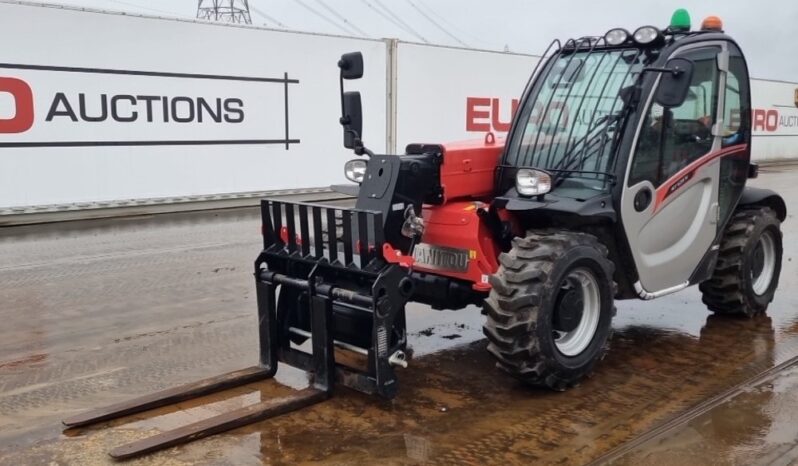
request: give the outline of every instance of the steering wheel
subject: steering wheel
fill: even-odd
[[[711,130],[706,125],[699,121],[695,120],[677,120],[674,124],[673,133],[677,140],[681,142],[694,142],[703,141],[711,137]]]

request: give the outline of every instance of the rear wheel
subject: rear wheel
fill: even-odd
[[[742,315],[750,317],[765,312],[769,304],[773,299],[780,275],[782,255],[782,238],[779,221],[774,211],[766,207],[742,210],[735,213],[725,231],[721,241],[718,259],[712,278],[700,284],[704,302],[710,310],[717,314]]]
[[[498,367],[527,384],[561,390],[575,384],[591,372],[594,365],[605,353],[611,330],[614,289],[612,278],[614,266],[607,256],[607,249],[592,235],[573,232],[534,231],[525,238],[515,238],[511,252],[500,255],[500,269],[491,279],[492,290],[485,302],[487,318],[484,331],[489,340],[488,351],[496,357]]]

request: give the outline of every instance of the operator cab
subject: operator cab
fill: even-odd
[[[552,201],[564,198],[583,201],[609,194],[626,179],[628,167],[630,185],[648,179],[655,189],[694,161],[716,149],[750,142],[750,102],[747,70],[743,56],[735,42],[722,32],[722,23],[715,17],[709,17],[698,31],[691,31],[689,15],[682,9],[675,13],[669,26],[661,30],[653,26],[643,26],[632,33],[620,28],[612,29],[603,36],[554,41],[545,54],[524,93],[518,115],[514,120],[499,170],[497,194],[511,200]],[[750,150],[733,158],[740,163],[726,170],[736,173],[747,173]],[[743,185],[739,183],[726,196],[725,206],[730,208],[739,196]],[[510,210],[527,210],[531,204],[512,201]],[[647,201],[642,194],[639,206]],[[648,202],[655,201],[652,191]]]
[[[721,20],[709,16],[699,31],[691,31],[688,13],[678,9],[668,27],[642,26],[632,33],[616,27],[602,36],[553,42],[526,88],[498,169],[496,206],[515,212],[528,224],[558,226],[605,225],[606,241],[617,245],[615,251],[637,270],[638,280],[633,283],[620,279],[621,296],[651,298],[701,281],[712,268],[721,234],[742,194],[749,172],[751,135],[749,78],[744,57],[736,42],[722,31]]]

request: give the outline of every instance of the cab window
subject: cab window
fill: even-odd
[[[739,144],[747,143],[746,129],[748,125],[743,123],[749,120],[750,107],[748,85],[748,79],[745,62],[741,55],[733,49],[729,63],[729,72],[726,79],[724,114],[722,133],[722,147],[728,147]]]
[[[717,56],[720,51],[720,47],[707,47],[688,51],[678,56],[694,61],[694,70],[686,100],[678,107],[664,108],[655,102],[652,103],[645,117],[637,145],[629,180],[630,185],[646,180],[658,186],[700,157],[710,151],[713,142],[712,127],[716,120],[719,74],[717,66]]]
[[[734,207],[743,190],[747,179],[750,154],[750,147],[746,147],[751,141],[750,128],[750,121],[751,109],[748,73],[744,59],[740,51],[734,44],[730,44],[729,71],[726,76],[724,114],[721,132],[722,149],[728,149],[732,152],[721,159],[720,170],[721,182],[718,189],[719,199],[719,216],[718,229],[723,228],[733,212]]]

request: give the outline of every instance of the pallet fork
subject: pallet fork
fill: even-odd
[[[100,423],[271,378],[275,375],[279,361],[312,373],[312,385],[289,396],[264,401],[115,448],[109,454],[115,459],[127,459],[226,431],[294,411],[329,399],[337,383],[363,392],[393,399],[398,387],[393,366],[405,366],[405,305],[412,292],[412,283],[405,268],[385,260],[383,250],[385,244],[383,214],[377,211],[337,208],[264,199],[261,203],[263,223],[263,249],[255,262],[255,272],[259,325],[260,361],[259,365],[198,381],[84,413],[64,420],[63,424],[69,429]],[[364,368],[354,368],[335,361],[335,347],[357,353],[368,358]],[[311,352],[302,350],[297,343],[310,338]]]

